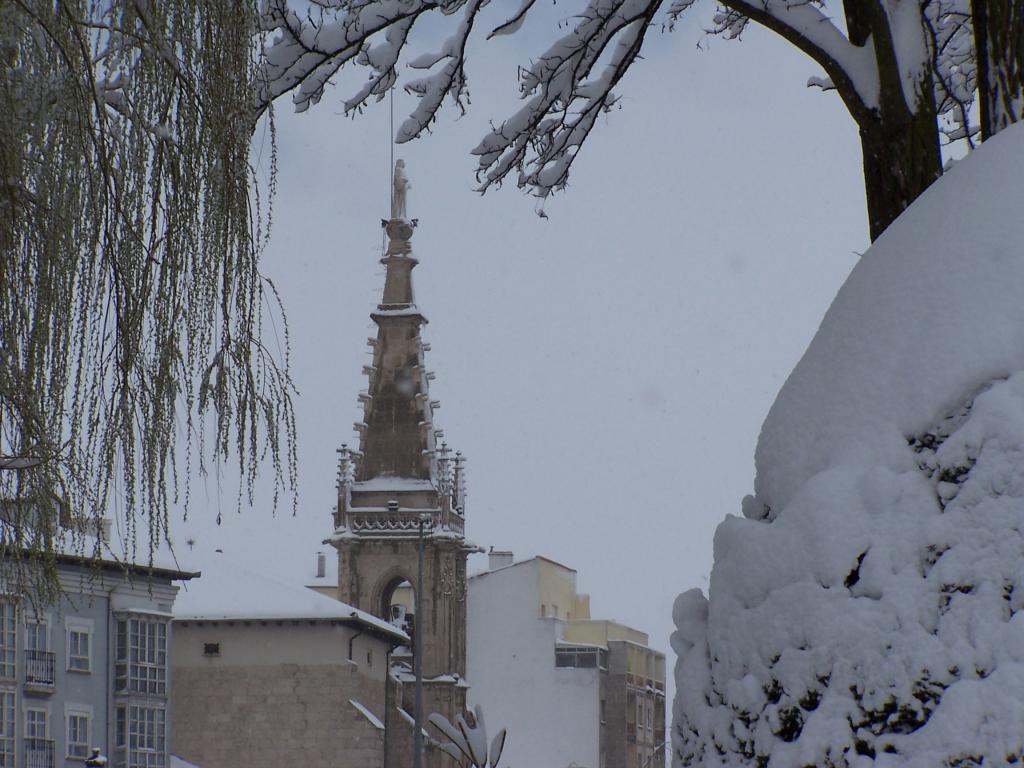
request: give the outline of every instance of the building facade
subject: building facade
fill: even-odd
[[[338,599],[387,620],[397,617],[422,644],[423,718],[436,711],[452,720],[465,709],[466,675],[466,558],[475,548],[464,537],[465,498],[463,457],[449,450],[433,420],[439,404],[429,396],[429,382],[434,375],[425,368],[426,345],[419,332],[427,321],[415,302],[411,272],[417,264],[410,242],[417,222],[406,217],[404,163],[397,161],[391,219],[384,222],[389,243],[381,261],[387,269],[382,299],[371,317],[379,329],[370,342],[374,362],[365,368],[369,387],[359,396],[364,408],[363,419],[355,425],[359,436],[358,450],[341,449],[334,531],[328,541],[338,550]],[[389,703],[385,720],[388,734],[388,768],[413,765],[414,643],[394,654],[389,677]],[[451,758],[427,742],[425,766],[452,766]],[[420,544],[423,548],[423,594],[416,593]]]
[[[408,643],[408,637],[389,623],[307,589],[284,584],[218,558],[204,562],[204,577],[193,583],[176,606],[172,650],[174,660],[173,703],[176,718],[172,750],[175,755],[204,768],[298,764],[306,768],[363,768],[385,764],[387,744],[385,738],[386,680],[390,651],[395,645]]]
[[[128,768],[165,768],[170,762],[171,709],[169,701],[171,666],[168,649],[172,608],[178,588],[174,583],[195,576],[172,567],[126,565],[122,558],[105,559],[96,565],[77,555],[59,555],[57,565],[63,596],[58,604],[36,608],[0,589],[0,765],[4,768],[47,768],[81,766],[94,748],[109,757],[110,765]]]
[[[648,647],[648,635],[616,622],[591,619],[589,597],[576,592],[576,570],[540,556],[515,563],[510,552],[491,553],[488,570],[469,578],[469,634],[468,677],[471,682],[470,701],[483,707],[489,722],[509,729],[504,758],[509,765],[528,765],[541,768],[665,768],[665,655]]]

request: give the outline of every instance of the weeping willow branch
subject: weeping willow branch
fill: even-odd
[[[150,555],[168,531],[168,511],[173,502],[188,503],[186,476],[232,456],[244,478],[238,502],[251,501],[258,470],[266,460],[273,469],[274,496],[295,486],[296,456],[287,334],[275,289],[259,272],[259,257],[268,233],[276,167],[271,114],[269,153],[258,170],[249,160],[261,50],[256,3],[226,3],[219,0],[11,0],[0,4],[0,455],[40,457],[41,461],[18,471],[0,469],[0,583],[35,595],[52,583],[52,557],[64,530],[81,531],[114,508],[130,552]],[[263,346],[263,323],[275,321],[275,349]],[[261,197],[255,171],[269,179]]]

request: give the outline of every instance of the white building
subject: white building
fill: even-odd
[[[469,578],[467,678],[470,684],[469,701],[482,706],[491,729],[507,728],[504,764],[537,768],[660,768],[664,765],[665,721],[664,699],[665,655],[647,647],[648,635],[616,622],[590,619],[589,597],[576,592],[576,570],[540,556],[514,563],[511,553],[491,553],[489,570]]]

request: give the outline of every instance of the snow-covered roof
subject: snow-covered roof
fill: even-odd
[[[121,531],[119,525],[114,525],[108,537],[100,538],[90,534],[78,533],[65,529],[59,530],[54,541],[54,549],[59,557],[72,562],[90,560],[99,557],[102,564],[125,570],[145,571],[163,575],[173,579],[188,579],[197,576],[194,558],[163,536],[153,546],[151,552],[147,531],[143,529],[136,532],[135,541]]]
[[[471,579],[512,568],[521,566],[535,562],[542,561],[574,574],[578,573],[577,569],[571,567],[542,555],[536,555],[531,557],[504,564],[494,568],[489,568],[470,574],[469,578]],[[487,551],[483,548],[475,545],[480,553]]]
[[[179,592],[174,607],[174,619],[179,620],[221,621],[227,620],[337,620],[362,624],[401,642],[408,642],[409,638],[404,632],[385,621],[340,601],[325,596],[305,587],[287,584],[234,563],[221,553],[203,559],[202,578],[190,582]]]

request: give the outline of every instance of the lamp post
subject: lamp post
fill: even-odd
[[[418,560],[416,594],[416,619],[414,643],[414,668],[415,680],[413,758],[413,768],[422,768],[423,750],[423,708],[422,635],[426,625],[425,618],[423,583],[424,557],[424,525],[432,520],[429,513],[420,513],[418,521]]]

